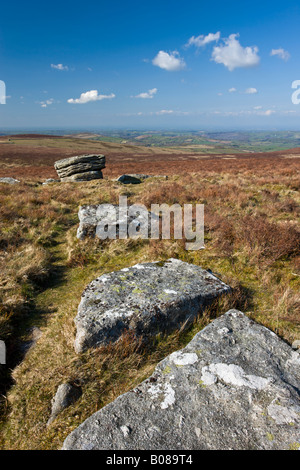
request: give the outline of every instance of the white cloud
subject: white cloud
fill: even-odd
[[[196,36],[198,37],[193,36],[191,37],[186,45],[186,47],[192,46],[193,45],[198,48],[202,47],[212,42],[218,41],[220,38],[220,32],[216,32],[218,33],[210,33],[207,35],[206,36],[202,35]]]
[[[246,110],[228,111],[224,112],[216,111],[211,112],[211,114],[217,114],[219,115],[232,117],[233,116],[270,116],[276,113],[276,111],[272,109],[265,110],[263,111],[261,106],[257,106],[251,110]]]
[[[290,53],[282,48],[278,48],[280,49],[272,49],[270,53],[271,56],[277,56],[281,59],[287,61],[290,57]]]
[[[157,88],[153,88],[153,89],[148,90],[148,92],[141,93],[135,96],[135,98],[150,99],[154,98],[153,97],[157,92],[158,91]]]
[[[259,91],[255,88],[250,87],[249,89],[248,87],[245,91],[246,94],[257,94],[258,92]]]
[[[260,60],[258,53],[258,49],[256,46],[252,47],[242,47],[240,43],[237,38],[239,34],[231,34],[228,38],[224,39],[224,44],[220,46],[215,46],[212,55],[212,59],[217,63],[223,64],[226,67],[231,71],[239,67],[252,67],[259,64]]]
[[[176,110],[167,110],[163,109],[154,113],[157,115],[170,115],[172,114],[178,116],[186,116],[192,113],[184,111]]]
[[[43,101],[39,102],[39,104],[40,104],[42,108],[46,108],[48,106],[53,104],[54,100],[55,99],[50,98],[52,99],[50,99]]]
[[[170,54],[164,51],[159,51],[155,58],[152,60],[152,64],[161,68],[168,71],[178,71],[184,69],[186,66],[184,59],[180,58],[179,53],[176,51],[170,53]]]
[[[175,112],[172,110],[163,110],[165,109],[158,111],[155,113],[158,115],[160,115],[172,114]]]
[[[237,91],[237,89],[233,87],[228,90],[229,93],[233,93]]]
[[[99,101],[105,99],[110,99],[115,98],[115,94],[111,93],[110,95],[100,95],[98,94],[98,90],[90,90],[80,95],[80,98],[74,99],[73,98],[66,100],[69,102],[67,103],[76,104],[83,104],[94,101]]]
[[[275,111],[273,110],[267,110],[265,111],[261,111],[263,112],[259,113],[260,115],[269,116],[275,113]]]
[[[67,71],[69,70],[68,66],[64,66],[63,64],[51,64],[51,68],[62,71]]]

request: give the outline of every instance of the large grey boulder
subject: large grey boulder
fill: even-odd
[[[103,179],[102,169],[105,168],[105,155],[79,155],[81,156],[76,156],[57,161],[54,165],[58,175],[62,181],[87,181],[95,179]]]
[[[139,231],[141,227],[145,227],[147,231],[147,236],[149,236],[151,228],[151,219],[159,220],[159,216],[151,212],[147,214],[142,213],[129,215],[127,210],[125,215],[120,212],[118,205],[106,204],[102,204],[98,205],[86,205],[80,206],[78,214],[79,222],[79,226],[77,232],[77,238],[83,240],[87,237],[94,238],[97,234],[97,227],[101,221],[103,225],[114,229],[116,234],[116,238],[118,237],[120,224],[125,224],[128,234],[128,228],[131,224],[136,234],[132,233],[131,238],[139,236]]]
[[[133,331],[136,337],[154,335],[160,332],[167,332],[178,328],[183,324],[189,324],[208,305],[216,298],[229,292],[230,288],[211,273],[198,266],[175,259],[170,259],[165,262],[158,262],[138,264],[132,267],[102,275],[90,283],[83,293],[75,321],[77,332],[74,346],[77,354],[91,347],[95,347],[118,340],[127,329]]]
[[[63,449],[148,450],[247,449],[300,449],[300,435],[299,431],[300,415],[299,387],[300,383],[300,355],[268,329],[254,322],[237,310],[231,310],[197,334],[185,348],[172,354],[158,364],[153,375],[129,392],[124,394],[94,414],[70,434],[64,442]]]

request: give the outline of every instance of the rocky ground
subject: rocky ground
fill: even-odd
[[[84,182],[44,182],[44,176],[58,178],[47,159],[29,149],[22,157],[8,153],[3,157],[1,175],[19,180],[16,184],[0,183],[0,335],[7,343],[8,367],[1,369],[1,446],[6,449],[56,449],[64,447],[99,447],[101,430],[93,416],[94,412],[102,413],[111,432],[105,434],[105,447],[110,448],[112,438],[127,448],[152,445],[156,448],[256,448],[295,449],[300,446],[295,433],[298,417],[297,389],[299,353],[289,346],[299,339],[299,166],[296,151],[285,154],[204,157],[151,152],[137,156],[129,154],[108,157],[103,179]],[[79,223],[78,206],[92,207],[103,203],[118,204],[120,194],[126,196],[129,203],[143,203],[150,211],[152,203],[200,203],[205,205],[205,249],[192,252],[185,249],[185,239],[153,240],[101,240],[89,237],[77,238]],[[126,305],[122,287],[141,321],[150,313],[171,315],[192,300],[194,321],[184,328],[185,314],[167,333],[159,326],[157,334],[145,340],[135,334],[137,322],[120,331],[119,340],[113,344],[95,342],[91,348],[75,351],[76,326],[74,322],[80,302],[91,315],[86,325],[87,331],[103,331],[103,314]],[[199,279],[183,286],[184,276],[144,278],[138,266],[150,266],[157,260],[162,270],[169,258],[178,260],[178,267],[187,265]],[[127,405],[122,416],[117,403],[143,403],[143,397],[150,395],[146,405],[155,407],[150,417],[143,404],[137,412],[139,419],[131,423]],[[203,303],[204,284],[212,277],[213,286],[232,289],[208,305]],[[169,175],[168,179],[145,178],[140,184],[125,184],[115,180],[120,174]],[[108,285],[116,287],[115,304],[110,303],[109,290],[103,307],[98,303],[107,295],[100,288],[103,279],[111,280]],[[55,139],[48,139],[52,159],[58,156]],[[116,422],[107,420],[106,411],[116,407]],[[160,300],[156,302],[147,289],[147,280]],[[88,430],[86,442],[81,436],[81,423]],[[163,419],[164,426],[157,435],[157,419]],[[135,277],[135,286],[126,277],[132,272]],[[179,386],[173,377],[181,377],[184,387]],[[168,430],[171,424],[176,431],[172,437]],[[203,413],[194,413],[200,403]],[[183,390],[190,391],[190,403]],[[89,294],[85,300],[81,300],[84,291]],[[103,295],[97,298],[98,286]],[[240,310],[225,314],[230,309]]]

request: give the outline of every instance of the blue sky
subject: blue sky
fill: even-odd
[[[193,1],[182,2],[176,1],[91,1],[87,2],[55,0],[51,2],[23,1],[6,2],[0,6],[0,78],[6,85],[6,105],[0,105],[0,128],[65,128],[84,129],[119,128],[244,129],[300,129],[300,105],[292,104],[292,82],[300,79],[300,2],[286,1],[217,1],[213,2]]]

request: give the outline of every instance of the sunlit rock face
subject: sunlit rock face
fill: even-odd
[[[173,353],[160,362],[151,376],[131,391],[120,396],[114,401],[94,414],[73,431],[64,442],[63,449],[144,450],[251,449],[300,449],[299,435],[300,411],[299,391],[300,377],[300,355],[268,329],[254,322],[237,310],[230,310],[199,332],[185,348]]]
[[[161,332],[171,331],[191,322],[215,299],[230,291],[230,288],[214,275],[198,266],[174,259],[170,259],[165,262],[159,262],[138,264],[132,267],[105,274],[96,279],[89,284],[83,293],[75,321],[77,332],[75,343],[75,351],[79,352],[118,340],[126,330],[131,330],[137,337],[155,335]]]
[[[105,168],[105,155],[79,155],[81,156],[76,156],[57,161],[54,165],[56,171],[61,181],[87,181],[95,179],[102,179],[103,175],[101,170]]]

